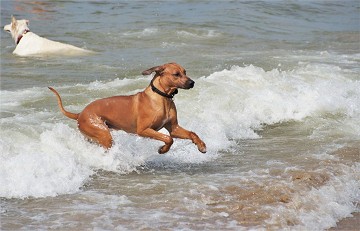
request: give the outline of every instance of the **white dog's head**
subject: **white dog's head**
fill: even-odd
[[[16,20],[16,19],[13,15],[12,17],[11,24],[4,26],[4,30],[10,33],[11,33],[12,37],[17,45],[23,36],[25,34],[30,31],[29,26],[28,28],[29,22],[29,20]]]

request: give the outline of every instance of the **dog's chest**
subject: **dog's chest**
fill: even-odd
[[[159,107],[154,114],[154,119],[152,124],[152,128],[155,130],[159,130],[165,126],[165,125],[171,121],[171,107],[167,107],[162,106],[164,107]]]

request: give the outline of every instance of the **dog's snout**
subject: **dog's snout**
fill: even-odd
[[[195,83],[193,80],[189,79],[189,88],[193,88]]]
[[[179,87],[185,89],[189,89],[193,88],[195,83],[192,79],[188,78],[187,79],[183,84],[182,87]]]

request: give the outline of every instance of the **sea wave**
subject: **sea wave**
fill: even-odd
[[[142,37],[150,36],[158,33],[159,31],[159,29],[157,28],[146,28],[142,30],[131,31],[125,32],[123,34],[124,36],[135,37],[139,38]]]
[[[305,64],[291,71],[283,71],[276,69],[268,71],[252,65],[243,67],[237,66],[197,78],[194,90],[180,91],[175,100],[178,110],[179,121],[182,126],[194,131],[207,143],[208,153],[204,155],[200,154],[192,143],[186,140],[176,140],[169,154],[160,157],[156,152],[161,142],[127,134],[121,131],[113,131],[115,146],[107,152],[100,147],[87,141],[76,128],[76,123],[70,121],[59,113],[54,96],[47,89],[35,87],[24,90],[10,91],[1,91],[1,105],[3,115],[1,121],[2,131],[0,142],[0,197],[11,198],[39,197],[52,196],[77,192],[96,170],[101,169],[126,174],[149,162],[162,163],[203,163],[221,157],[221,152],[232,148],[238,139],[256,139],[260,137],[257,131],[267,125],[291,121],[300,121],[306,118],[319,118],[319,123],[327,120],[327,115],[339,115],[342,120],[352,128],[346,131],[346,137],[360,137],[359,123],[351,123],[360,119],[360,82],[347,77],[345,72],[338,66]],[[80,110],[89,102],[101,96],[106,96],[110,89],[120,89],[124,92],[131,79],[117,79],[107,82],[96,81],[89,84],[72,86],[62,86],[60,90],[65,92],[63,99],[68,110]],[[138,77],[135,85],[148,86],[151,77]],[[78,89],[83,90],[75,97],[71,97],[68,91],[74,91]],[[134,93],[134,86],[130,86],[127,93]],[[341,125],[337,125],[336,132],[341,133]],[[317,130],[316,136],[322,136],[322,131]],[[325,127],[327,133],[332,129]],[[83,98],[79,105],[79,98]]]

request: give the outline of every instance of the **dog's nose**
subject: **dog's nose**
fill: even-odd
[[[194,81],[190,79],[189,82],[189,88],[193,88],[195,83]]]

